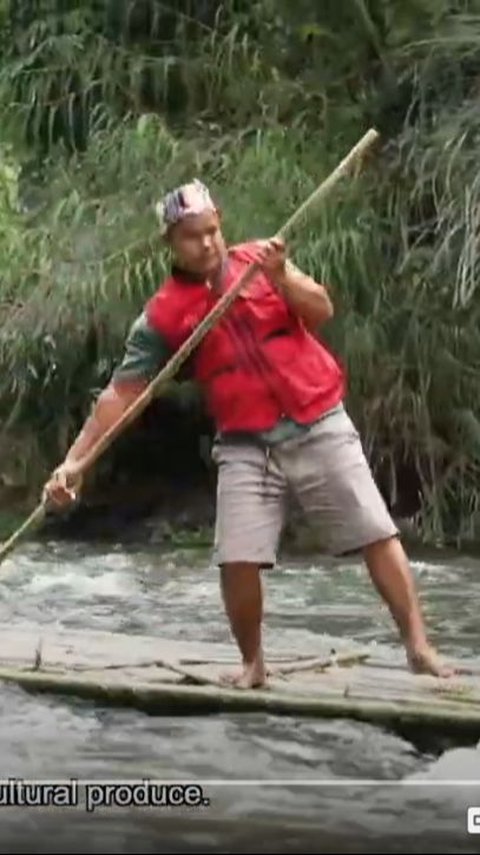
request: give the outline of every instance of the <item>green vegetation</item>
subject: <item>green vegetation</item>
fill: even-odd
[[[33,493],[65,450],[121,354],[125,333],[147,296],[159,285],[167,263],[157,236],[152,204],[175,182],[198,174],[215,189],[225,212],[225,230],[230,241],[272,233],[372,124],[382,133],[382,147],[354,180],[347,182],[299,234],[292,246],[297,262],[333,286],[337,307],[336,320],[325,334],[347,364],[350,377],[349,407],[359,426],[375,470],[394,504],[406,486],[423,497],[417,526],[426,539],[466,540],[478,536],[480,303],[477,293],[480,174],[478,167],[480,60],[480,0],[321,0],[227,0],[222,4],[208,0],[9,0],[0,0],[0,316],[0,446],[5,480],[28,483]]]

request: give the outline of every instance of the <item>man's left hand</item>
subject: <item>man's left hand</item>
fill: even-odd
[[[278,281],[285,277],[286,271],[286,262],[287,258],[285,244],[281,238],[275,237],[268,240],[259,242],[259,251],[257,261],[260,265],[265,273],[271,277],[274,281]]]

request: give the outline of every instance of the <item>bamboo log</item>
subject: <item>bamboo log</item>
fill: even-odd
[[[211,685],[219,687],[222,685],[221,682],[213,678],[193,672],[185,668],[178,664],[165,660],[157,660],[155,663],[156,666],[172,672],[180,676],[184,679],[196,685]]]
[[[232,288],[227,291],[199,324],[191,335],[180,347],[165,366],[116,422],[87,453],[78,465],[78,474],[83,475],[98,459],[125,427],[138,417],[151,402],[160,385],[170,380],[201,340],[223,316],[239,294],[259,270],[257,263],[252,263]],[[325,198],[338,181],[350,171],[379,137],[378,131],[370,128],[330,174],[294,212],[277,233],[278,238],[285,238],[311,208]],[[24,534],[43,521],[47,511],[47,503],[43,499],[26,520],[0,548],[0,564],[14,548]]]
[[[361,663],[367,660],[369,656],[369,652],[338,655],[331,655],[327,658],[323,657],[311,658],[307,660],[300,660],[275,668],[267,667],[267,674],[269,678],[284,678],[295,673],[309,671],[318,671],[337,666],[345,667]],[[169,670],[198,685],[211,685],[223,687],[226,683],[221,680],[196,673],[187,669],[179,662],[175,663],[165,660],[156,660],[154,664],[159,667]],[[207,665],[207,662],[198,662],[199,665],[203,664]]]
[[[183,667],[180,663],[162,659],[158,659],[150,662],[145,661],[140,663],[127,663],[103,666],[99,669],[106,673],[117,670],[130,671],[140,668],[157,667],[173,673],[194,685],[211,685],[220,687],[224,684],[214,678],[199,674]],[[84,665],[78,666],[56,662],[49,662],[46,667],[42,667],[42,663],[35,660],[34,665],[30,668],[25,670],[34,672],[42,670],[46,673],[66,674],[83,672],[88,673],[96,670],[94,666],[90,665]]]
[[[185,658],[181,657],[176,660],[176,664],[180,669],[183,666],[206,666],[210,665],[231,666],[238,666],[238,657],[220,658],[211,658],[191,657]],[[156,659],[143,660],[136,662],[132,662],[114,663],[102,666],[105,671],[138,668],[166,667],[165,660],[156,658]],[[294,669],[297,665],[307,661],[311,664],[312,660],[312,656],[307,654],[296,657],[293,661],[291,657],[268,657],[268,662],[282,663],[286,663]],[[77,671],[82,671],[91,670],[91,665],[75,665],[69,664],[69,669]],[[53,662],[48,662],[49,667],[63,666],[63,663]],[[192,676],[191,672],[184,671],[185,676]],[[279,671],[271,672],[277,675]]]
[[[278,668],[272,671],[272,676],[281,677],[300,672],[309,671],[317,671],[338,666],[348,667],[348,666],[361,663],[367,660],[370,655],[369,651],[368,652],[354,653],[336,655],[338,654],[332,654],[327,657],[320,657],[312,658],[307,661],[292,663]]]
[[[169,713],[174,708],[193,714],[200,714],[206,711],[234,711],[241,712],[264,711],[274,714],[325,717],[343,717],[390,726],[428,727],[431,732],[470,734],[476,738],[480,737],[480,709],[478,704],[433,703],[407,700],[382,698],[381,694],[371,699],[354,697],[352,691],[341,696],[322,692],[315,696],[260,689],[246,690],[224,688],[220,689],[214,686],[190,686],[178,684],[117,681],[112,682],[95,680],[84,677],[17,669],[0,668],[0,680],[16,684],[31,692],[44,692],[87,699],[98,702],[133,707],[140,710]]]
[[[228,659],[208,659],[194,658],[186,659],[180,658],[174,661],[161,658],[128,663],[114,663],[102,666],[101,670],[105,672],[149,668],[160,668],[171,672],[196,685],[210,685],[220,687],[225,687],[225,681],[190,670],[187,666],[201,666],[218,665],[233,666],[238,665],[238,660]],[[269,678],[285,679],[290,675],[300,672],[313,671],[321,671],[331,667],[340,666],[346,667],[364,662],[369,658],[369,652],[361,652],[323,657],[299,656],[295,660],[275,659],[268,661],[287,662],[276,667],[267,667],[267,673]],[[49,661],[45,666],[45,671],[52,673],[55,669],[57,674],[60,668],[63,673],[71,672],[76,673],[92,671],[92,665],[74,665],[76,664]],[[41,646],[37,647],[33,666],[30,670],[35,671],[42,670]]]

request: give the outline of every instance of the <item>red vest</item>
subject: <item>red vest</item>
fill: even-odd
[[[303,424],[313,421],[342,400],[344,393],[344,377],[341,367],[328,350],[309,333],[302,322],[292,311],[266,275],[260,273],[247,285],[245,293],[238,296],[225,315],[197,346],[192,357],[195,378],[204,389],[208,409],[220,432],[269,430],[283,415]],[[203,282],[185,281],[171,276],[146,305],[148,321],[175,350],[186,340],[219,298]],[[224,289],[231,288],[255,257],[251,244],[244,244],[229,250]]]

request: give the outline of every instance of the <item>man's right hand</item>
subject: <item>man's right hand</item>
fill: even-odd
[[[69,462],[65,461],[53,472],[51,477],[46,483],[43,490],[43,501],[48,505],[58,509],[63,509],[74,503],[77,499],[82,486],[83,476],[79,472],[77,463]]]

